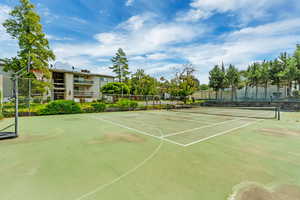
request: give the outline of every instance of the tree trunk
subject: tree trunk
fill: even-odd
[[[264,86],[265,94],[265,99],[267,99],[268,85],[268,83],[265,83],[265,88]]]
[[[247,98],[248,96],[248,85],[246,85],[245,90],[245,92],[244,97]]]
[[[232,85],[231,90],[231,101],[233,101],[234,95],[234,87]]]
[[[221,92],[221,102],[223,99],[223,93],[224,89],[222,87]]]
[[[235,95],[235,99],[237,102],[238,97],[237,96],[237,90],[236,86],[234,90]]]
[[[290,81],[289,84],[289,91],[288,96],[292,96],[292,81]]]
[[[256,101],[258,98],[258,85],[256,85]]]

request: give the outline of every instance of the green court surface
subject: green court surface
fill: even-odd
[[[288,199],[300,199],[300,113],[293,113],[283,112],[281,121],[274,119],[261,119],[164,111],[135,111],[125,112],[50,116],[40,117],[24,117],[20,119],[20,138],[0,141],[0,200],[117,200],[121,199],[132,200],[237,200],[268,199],[268,195],[273,195],[275,200]],[[1,128],[10,123],[14,119],[6,119],[0,122]]]

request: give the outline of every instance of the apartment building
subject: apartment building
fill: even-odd
[[[51,98],[54,100],[64,99],[67,100],[73,100],[77,102],[91,102],[100,98],[101,93],[100,91],[101,87],[110,82],[115,81],[113,76],[98,74],[91,73],[87,70],[75,71],[60,69],[51,69],[52,76],[52,80],[53,88],[51,92]]]
[[[76,71],[74,70],[54,69],[50,69],[52,74],[50,82],[51,82],[53,87],[47,92],[43,94],[44,98],[55,100],[63,99],[68,100],[73,100],[77,102],[91,102],[101,98],[101,93],[100,91],[101,87],[110,82],[114,82],[114,77],[107,75],[91,73],[87,70]],[[4,72],[0,66],[0,89],[2,96],[2,101],[10,101],[14,96],[13,90],[14,86],[11,73]],[[32,98],[43,95],[34,92],[34,87],[28,79],[19,79],[19,95],[25,98],[29,96]]]

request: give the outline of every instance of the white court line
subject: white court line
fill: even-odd
[[[227,120],[222,122],[209,125],[200,127],[187,130],[181,131],[179,132],[166,135],[163,137],[168,137],[177,135],[182,134],[187,132],[191,132],[192,131],[201,129],[206,128],[214,127],[215,126],[229,122],[242,120],[243,119],[248,119],[250,118],[238,117],[240,118],[236,118],[232,120]],[[263,112],[259,113],[257,114],[263,114]],[[249,116],[251,117],[255,116],[254,114],[253,116]]]
[[[226,118],[224,117],[240,118],[246,118],[248,117],[239,116],[235,116],[231,114],[232,112],[228,110],[224,113],[220,115],[219,112],[225,111],[223,110],[215,110],[214,109],[215,113],[186,113],[188,114],[196,116],[202,115],[205,116],[217,116],[222,117]],[[253,114],[255,115],[250,115],[250,119],[252,117],[258,116],[260,114],[267,114],[265,113],[269,114],[271,112],[269,111],[264,111],[262,112]],[[237,114],[251,114],[246,112],[241,113],[241,112]],[[207,109],[207,111],[211,112],[211,110]],[[181,111],[177,112],[177,113],[181,113],[179,112]],[[184,112],[185,111],[181,112],[184,113]],[[275,112],[274,115],[275,117]],[[272,117],[271,115],[270,118]]]
[[[162,136],[156,136],[148,133],[144,131],[139,130],[134,128],[123,125],[124,124],[117,123],[113,121],[105,119],[98,117],[92,117],[92,118],[100,120],[105,122],[110,123],[116,126],[120,126],[119,127],[134,131],[135,132],[148,136],[156,138],[162,140],[175,144],[180,146],[184,146],[184,144],[178,143],[174,141],[167,139],[166,139]]]
[[[122,175],[103,185],[101,185],[95,189],[75,199],[76,200],[81,200],[86,198],[101,191],[106,188],[112,185],[117,182],[133,173],[143,166],[157,154],[161,148],[163,144],[163,140],[162,139],[158,147],[144,160],[136,166]]]
[[[189,132],[205,128],[208,128],[223,124],[230,123],[228,122],[238,121],[242,119],[245,119],[243,118],[237,118],[239,119],[228,120],[218,123],[207,125],[195,128],[182,131],[166,135],[162,136],[165,137],[163,138],[173,136]]]
[[[218,136],[224,135],[226,134],[242,128],[246,127],[255,123],[259,121],[263,121],[261,120],[256,120],[258,121],[248,123],[244,125],[237,127],[234,128],[226,131],[221,132],[211,136],[195,141],[188,144],[185,144],[184,147],[186,147],[202,142]]]
[[[175,119],[186,121],[201,123],[208,124],[212,124],[212,122],[197,120],[188,119],[184,119],[179,116],[177,116],[169,114],[164,113],[152,112],[148,112],[152,114],[163,115],[169,116]]]

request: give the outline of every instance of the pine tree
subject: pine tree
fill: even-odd
[[[11,18],[7,19],[2,25],[6,28],[7,33],[14,39],[18,40],[19,49],[17,57],[2,59],[2,61],[4,64],[4,71],[13,71],[15,72],[25,68],[30,64],[31,69],[36,69],[41,70],[44,74],[44,76],[49,77],[50,74],[48,66],[49,66],[49,62],[54,60],[55,56],[49,46],[49,43],[45,36],[43,32],[42,26],[40,22],[40,16],[36,13],[34,5],[28,0],[20,0],[20,5],[16,6],[10,13]]]
[[[118,77],[119,82],[123,82],[128,80],[128,75],[131,73],[127,70],[129,69],[128,62],[125,52],[120,47],[117,52],[115,58],[114,56],[111,60],[113,64],[113,66],[109,68],[113,70],[113,72],[117,74],[117,79]]]

